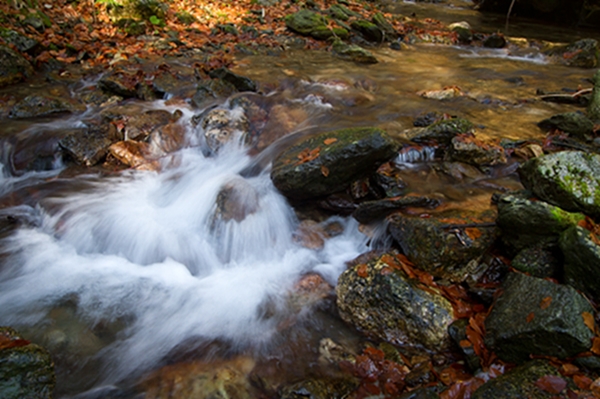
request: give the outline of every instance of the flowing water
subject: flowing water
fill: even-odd
[[[250,151],[241,144],[231,143],[214,156],[206,157],[202,144],[202,129],[189,122],[200,111],[179,103],[184,115],[180,120],[191,145],[163,159],[160,171],[128,171],[112,174],[66,169],[60,159],[52,160],[49,172],[15,172],[14,164],[20,153],[39,150],[40,142],[52,142],[53,131],[80,126],[82,115],[53,121],[6,123],[5,130],[13,139],[5,141],[0,183],[2,228],[0,246],[0,325],[10,325],[50,350],[58,366],[58,397],[68,397],[101,386],[132,387],[146,374],[167,364],[198,359],[208,361],[242,353],[266,364],[277,358],[276,374],[299,377],[315,367],[319,339],[329,336],[350,342],[356,338],[330,310],[312,307],[310,300],[293,304],[295,286],[302,277],[316,272],[333,286],[348,261],[369,250],[369,239],[351,218],[334,217],[321,223],[338,229],[316,250],[301,245],[295,238],[302,218],[274,188],[269,177],[269,160],[283,145],[267,145],[291,131],[273,132],[260,149]],[[540,140],[545,136],[535,123],[558,112],[574,110],[575,106],[543,102],[535,97],[538,88],[551,92],[588,86],[592,71],[549,64],[536,52],[419,45],[403,51],[374,49],[380,63],[369,67],[343,62],[325,53],[288,52],[278,57],[250,57],[238,60],[236,71],[261,82],[264,102],[285,104],[295,130],[317,132],[357,125],[379,126],[396,136],[411,126],[415,117],[434,110],[464,117],[477,124],[477,136],[487,139]],[[409,148],[399,160],[410,188],[416,192],[440,193],[447,203],[465,204],[480,193],[486,203],[496,187],[518,187],[512,168],[498,168],[486,175],[479,171],[460,182],[431,178],[429,169],[408,167],[432,161],[432,153]],[[241,184],[256,209],[240,221],[219,219],[217,199],[223,186]],[[429,100],[417,94],[423,90],[434,90],[449,86],[458,86],[464,95],[448,101]],[[174,110],[174,106],[158,100],[150,108]],[[484,179],[489,185],[476,185]]]

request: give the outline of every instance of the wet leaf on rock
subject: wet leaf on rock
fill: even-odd
[[[543,309],[547,309],[550,305],[552,301],[552,297],[548,296],[548,297],[543,298],[541,302],[540,303],[540,308]]]
[[[330,172],[328,168],[326,167],[327,166],[321,165],[320,170],[321,168],[321,174],[325,177],[327,177],[328,176]]]
[[[327,145],[333,144],[334,143],[338,141],[338,139],[336,138],[328,138],[324,140],[324,144]]]
[[[530,312],[527,317],[526,319],[527,323],[530,323],[535,317],[535,316],[534,312]]]
[[[30,344],[30,341],[28,341],[24,339],[14,339],[14,340],[8,337],[1,335],[0,336],[0,350],[13,348],[25,346]]]
[[[582,312],[582,317],[586,326],[593,332],[595,331],[595,325],[594,318],[592,314],[588,312]]]
[[[567,383],[564,379],[559,376],[551,375],[547,375],[539,378],[535,383],[538,388],[549,393],[558,394],[563,391],[567,387]]]
[[[597,355],[600,355],[600,337],[594,337],[593,340],[592,345],[591,352]]]
[[[572,376],[573,380],[573,381],[577,386],[579,388],[583,390],[589,390],[591,385],[594,381],[592,379],[584,375],[578,375],[580,374]]]

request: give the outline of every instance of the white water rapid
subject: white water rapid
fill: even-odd
[[[37,335],[51,351],[77,357],[78,366],[91,362],[95,365],[96,385],[116,383],[122,379],[153,368],[159,360],[180,344],[192,339],[223,340],[235,347],[258,347],[267,345],[277,331],[277,317],[265,317],[263,309],[266,304],[280,312],[285,312],[285,298],[293,284],[306,272],[317,271],[333,284],[345,267],[344,263],[366,250],[366,238],[357,231],[355,222],[339,219],[344,227],[343,233],[328,240],[321,250],[308,250],[291,239],[299,223],[292,209],[272,185],[267,170],[253,177],[242,178],[239,173],[253,161],[243,148],[232,143],[213,157],[204,157],[200,147],[188,147],[164,160],[162,172],[128,171],[116,177],[86,175],[68,179],[57,177],[45,184],[51,187],[34,204],[2,209],[2,215],[18,215],[28,221],[3,238],[1,242],[3,265],[0,269],[0,319],[2,323]],[[240,221],[218,219],[216,201],[221,188],[231,183],[243,185],[257,205],[257,210]],[[28,178],[33,186],[49,174],[30,173],[18,179],[21,187]],[[192,128],[188,117],[182,119],[191,135],[202,135],[201,131]]]

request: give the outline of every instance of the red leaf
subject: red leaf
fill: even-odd
[[[584,375],[574,375],[572,378],[577,387],[583,390],[589,390],[591,385],[594,381],[590,378]]]
[[[557,394],[563,391],[567,387],[567,382],[562,378],[558,376],[552,375],[547,375],[542,377],[541,377],[536,381],[535,385],[540,389],[544,391],[548,392],[552,394]]]

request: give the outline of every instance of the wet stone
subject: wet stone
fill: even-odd
[[[560,46],[544,52],[557,62],[569,66],[584,68],[595,68],[598,64],[598,55],[599,49],[597,40],[589,38],[585,38],[577,41],[566,46]]]
[[[209,76],[214,79],[220,79],[225,81],[233,85],[238,91],[243,92],[257,92],[257,86],[255,82],[248,78],[234,73],[226,68],[218,68],[220,69],[213,70],[209,72]]]
[[[64,113],[69,113],[79,111],[84,111],[84,107],[69,100],[66,100],[56,97],[44,95],[29,95],[14,105],[9,114],[10,118],[20,119],[38,117]]]
[[[39,42],[36,40],[23,35],[13,30],[0,30],[0,36],[8,43],[14,46],[18,50],[23,53],[35,53],[35,50],[39,47]]]
[[[170,122],[173,116],[170,112],[163,110],[149,110],[140,115],[135,115],[125,118],[124,137],[125,139],[134,140],[138,140],[143,139],[149,135],[153,130]]]
[[[22,81],[33,75],[33,68],[29,62],[22,56],[7,46],[0,45],[0,87],[2,87]]]
[[[437,207],[441,202],[437,199],[420,196],[409,196],[387,198],[380,200],[367,201],[360,203],[352,215],[355,219],[361,223],[369,223],[381,219],[394,212],[407,207],[420,207],[433,208]]]
[[[525,187],[533,192],[538,198],[560,207],[568,211],[579,211],[594,217],[600,216],[600,155],[587,153],[579,151],[565,151],[554,153],[529,160],[519,168],[519,174]]]
[[[513,369],[502,375],[485,383],[472,394],[471,398],[476,399],[547,399],[553,396],[549,393],[539,388],[536,383],[541,377],[550,376],[562,377],[557,369],[551,365],[548,361],[542,360],[534,360]],[[566,394],[553,397],[567,398]]]
[[[466,346],[461,345],[461,342],[468,339],[466,331],[469,324],[469,319],[458,319],[451,324],[448,328],[448,332],[454,343],[456,348],[459,348],[463,355],[470,370],[474,373],[481,368],[481,360],[475,351],[472,345]]]
[[[480,212],[452,210],[432,215],[428,218],[398,214],[388,217],[390,234],[402,249],[404,254],[420,269],[428,272],[436,277],[445,278],[455,281],[462,281],[468,276],[476,272],[479,268],[479,260],[490,247],[496,238],[495,215],[492,211]]]
[[[248,130],[248,120],[242,108],[237,107],[232,110],[219,108],[211,110],[205,114],[202,120],[201,125],[204,130],[204,137],[207,145],[211,152],[217,152],[223,146],[235,138],[243,140]]]
[[[196,92],[193,96],[191,101],[193,105],[199,108],[201,107],[210,101],[221,98],[226,98],[232,95],[237,91],[234,85],[222,79],[209,79],[201,82],[198,86]]]
[[[522,272],[527,273],[532,276],[541,278],[554,277],[558,277],[561,271],[562,271],[561,262],[556,246],[541,244],[537,244],[533,246],[525,248],[516,254],[511,263],[512,267]]]
[[[23,339],[16,331],[8,327],[0,327],[0,396],[4,399],[51,399],[55,383],[54,366],[49,353],[41,347]]]
[[[356,20],[351,23],[351,27],[358,32],[368,41],[377,43],[381,43],[384,37],[383,32],[376,24],[366,20]]]
[[[506,40],[502,34],[495,33],[488,36],[484,39],[482,43],[484,47],[493,48],[501,48],[505,47],[507,43]]]
[[[486,332],[485,343],[505,362],[520,363],[529,359],[531,355],[554,356],[560,358],[566,358],[588,350],[591,346],[591,340],[594,334],[585,324],[583,315],[587,312],[591,315],[594,311],[587,299],[570,286],[556,284],[546,280],[517,273],[511,273],[503,285],[503,292],[497,300],[486,320]]]
[[[469,135],[459,135],[452,138],[451,143],[447,153],[447,158],[452,161],[456,161],[478,166],[502,164],[507,162],[506,156],[504,150],[501,146],[491,143],[487,143],[477,139]]]
[[[107,131],[100,129],[79,129],[60,140],[59,144],[65,154],[79,165],[92,166],[98,163],[104,159],[112,142]]]
[[[308,398],[313,399],[340,399],[347,398],[348,396],[357,386],[356,382],[348,379],[335,379],[313,378],[311,379],[305,380],[283,388],[281,390],[280,399],[304,399]]]
[[[594,123],[581,112],[569,112],[555,115],[538,123],[538,126],[544,129],[557,129],[567,133],[574,137],[582,140],[586,140],[591,137],[594,127]]]
[[[579,226],[573,226],[567,230],[561,235],[559,243],[564,257],[564,274],[566,282],[576,288],[592,296],[596,300],[600,298],[600,247],[598,238],[591,232]]]
[[[138,142],[130,140],[128,140],[115,143],[109,147],[109,153],[122,163],[130,167],[142,170],[156,170],[160,167],[157,162],[153,161],[149,144],[144,142]]]
[[[449,145],[454,137],[459,134],[471,133],[473,129],[472,123],[465,119],[459,118],[452,119],[447,119],[436,122],[424,128],[413,129],[406,132],[407,139],[417,143],[427,143],[436,142],[445,145]]]
[[[511,247],[520,250],[538,244],[557,242],[559,235],[568,228],[575,225],[584,219],[584,215],[580,213],[572,213],[543,201],[529,199],[525,194],[508,194],[500,197],[497,202],[498,210],[497,224],[500,229],[502,240]]]
[[[342,319],[367,335],[409,349],[443,350],[449,346],[450,340],[446,330],[454,318],[451,304],[439,294],[419,288],[405,276],[395,263],[394,255],[386,254],[365,263],[361,263],[346,270],[340,275],[336,289],[339,312]]]
[[[368,176],[377,170],[379,166],[393,158],[396,154],[399,144],[380,129],[374,128],[350,128],[319,134],[305,139],[287,149],[275,159],[271,173],[271,178],[275,186],[287,197],[299,200],[321,197],[342,191],[355,181]]]

